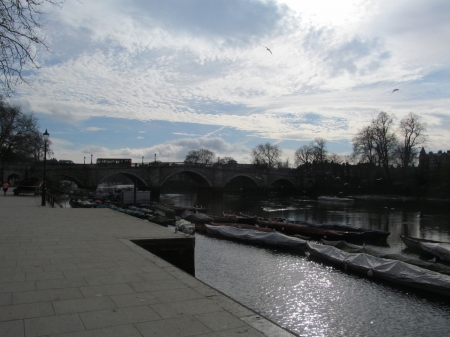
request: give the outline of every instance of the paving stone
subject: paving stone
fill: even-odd
[[[24,337],[24,325],[22,320],[13,320],[15,321],[0,322],[0,328],[1,336],[4,337]]]
[[[12,293],[0,293],[0,306],[7,305],[11,305],[12,303]],[[0,286],[1,288],[1,284]]]
[[[127,284],[115,284],[113,285],[106,285],[96,286],[84,287],[80,287],[80,290],[86,298],[87,297],[101,296],[110,295],[114,295],[134,293],[137,292]]]
[[[80,313],[80,316],[87,329],[90,329],[106,327],[117,325],[130,324],[160,320],[161,318],[155,311],[148,306],[143,306],[141,307],[137,307],[121,308],[110,310],[97,311],[82,313]]]
[[[102,269],[98,268],[100,269],[87,269],[67,270],[63,271],[64,275],[68,278],[81,277],[98,276],[109,275],[108,271],[106,269]]]
[[[62,334],[48,336],[51,337],[142,337],[141,333],[132,325],[123,325],[121,326],[117,326],[99,329],[95,329],[75,332]]]
[[[50,316],[54,315],[53,305],[49,302],[41,303],[24,304],[4,306],[0,306],[0,321],[8,321],[27,318],[43,316]]]
[[[29,281],[46,280],[57,279],[61,279],[65,278],[65,275],[60,271],[46,272],[42,271],[44,272],[32,273],[26,273],[26,280]]]
[[[151,291],[149,292],[164,290],[173,290],[182,289],[186,288],[186,285],[180,281],[176,279],[164,279],[160,280],[154,280],[143,282],[134,282],[129,284],[138,292]]]
[[[78,278],[63,279],[43,280],[35,281],[36,289],[39,290],[59,289],[68,288],[73,288],[85,286],[89,286],[85,279],[81,277],[76,277]]]
[[[43,271],[47,272],[54,271],[77,270],[79,269],[77,265],[78,264],[72,263],[52,264],[48,263],[50,264],[43,266]]]
[[[67,315],[62,315],[46,317],[32,318],[24,320],[25,331],[26,337],[33,337],[44,336],[53,334],[57,334],[69,332],[79,331],[86,330],[78,314],[69,314]]]
[[[58,316],[60,314],[77,313],[91,311],[110,309],[118,308],[111,299],[107,297],[92,297],[90,298],[85,298],[72,300],[54,301],[53,305],[55,312]]]
[[[109,274],[106,276],[84,277],[90,286],[98,285],[117,284],[121,283],[140,282],[143,280],[141,277],[135,274]]]
[[[33,281],[27,281],[25,282],[9,282],[1,283],[0,286],[0,293],[3,292],[16,292],[32,290],[36,289],[35,284]]]
[[[17,274],[1,274],[0,277],[0,283],[9,282],[18,282],[22,281],[22,282],[26,280],[25,275],[25,273],[19,273]]]
[[[201,299],[196,299],[184,301],[179,301],[171,303],[163,303],[153,304],[149,306],[156,311],[161,317],[165,319],[183,316],[192,315],[215,312],[220,312],[224,309],[218,305],[210,300],[203,298],[199,298]]]
[[[195,318],[191,316],[181,317],[170,319],[144,323],[135,324],[135,327],[141,332],[144,337],[177,337],[194,336],[206,333],[211,332],[211,330]]]
[[[264,334],[257,330],[248,326],[244,326],[246,327],[243,327],[232,329],[213,332],[212,333],[202,334],[201,337],[243,337],[241,336],[250,337],[258,337],[271,336],[282,337],[282,335],[273,334]]]
[[[64,288],[66,289],[44,290],[40,290],[23,292],[19,292],[13,293],[13,304],[17,304],[39,302],[55,301],[59,300],[72,299],[82,298],[83,295],[78,288]]]
[[[79,270],[80,269],[99,269],[97,268],[105,269],[109,271],[109,268],[113,268],[118,267],[118,264],[116,262],[110,261],[112,262],[96,263],[91,262],[85,263],[81,263],[77,264]]]
[[[204,298],[204,296],[194,290],[189,288],[184,288],[186,289],[175,289],[151,292],[157,299],[163,303],[170,302],[175,302],[195,299]]]
[[[214,331],[227,330],[229,329],[242,327],[247,325],[247,324],[227,311],[221,311],[196,315],[194,316],[209,328]]]
[[[136,293],[110,296],[111,300],[119,307],[145,306],[157,303],[161,303],[156,297],[151,294],[147,292],[142,292],[140,293]]]

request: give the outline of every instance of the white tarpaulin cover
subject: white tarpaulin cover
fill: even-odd
[[[446,295],[450,295],[450,276],[442,274],[415,266],[401,261],[392,260],[376,257],[362,253],[348,253],[332,246],[311,243],[307,243],[310,254],[322,258],[339,265],[347,269],[361,272],[367,275],[409,286]]]
[[[275,246],[282,248],[302,248],[306,247],[306,241],[298,238],[287,236],[276,231],[272,232],[264,232],[256,230],[248,229],[243,229],[227,226],[219,226],[205,225],[208,233],[213,234],[219,235],[227,238],[259,244],[265,244]]]
[[[432,243],[420,242],[420,247],[425,251],[441,259],[441,260],[448,261],[450,262],[450,244],[444,243]]]

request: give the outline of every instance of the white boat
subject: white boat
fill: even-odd
[[[448,296],[450,296],[450,276],[426,269],[400,261],[380,258],[363,253],[348,253],[332,246],[311,243],[307,243],[309,255],[321,258],[342,267],[346,270],[350,270],[361,273],[367,276],[384,280],[407,286]]]
[[[420,248],[425,251],[444,261],[450,262],[450,244],[446,243],[438,243],[420,242]]]
[[[318,202],[325,203],[333,203],[340,204],[353,205],[354,203],[354,199],[343,197],[337,197],[323,196],[319,196],[318,198]]]
[[[215,226],[206,224],[205,226],[208,234],[220,236],[229,239],[250,243],[270,246],[278,248],[291,249],[299,249],[303,251],[306,246],[306,241],[302,239],[285,235],[275,231],[271,232],[266,232],[249,229],[244,229],[223,225],[225,226]]]

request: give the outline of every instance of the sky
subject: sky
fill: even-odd
[[[42,131],[48,130],[55,158],[81,163],[100,158],[132,158],[133,162],[161,161],[182,162],[189,151],[204,148],[214,152],[217,157],[232,157],[240,163],[250,163],[252,147],[269,142],[282,148],[281,160],[294,164],[294,151],[318,137],[325,138],[327,151],[345,155],[352,152],[352,137],[382,111],[395,116],[395,125],[410,112],[418,114],[427,126],[428,141],[426,151],[450,150],[450,1],[446,0],[198,0],[66,0],[61,8],[46,8],[44,33],[50,52],[40,51],[37,60],[40,70],[26,70],[25,77],[31,84],[18,86],[11,102],[37,117]]]

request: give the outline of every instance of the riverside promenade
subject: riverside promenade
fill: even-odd
[[[294,336],[285,330],[169,263],[133,243],[133,239],[162,239],[181,238],[186,234],[174,233],[166,228],[108,209],[78,209],[41,206],[41,198],[33,196],[14,196],[11,189],[6,196],[0,195],[0,337],[27,337],[50,336],[79,337],[137,337],[162,336],[166,337],[195,336],[213,337],[238,336]]]

